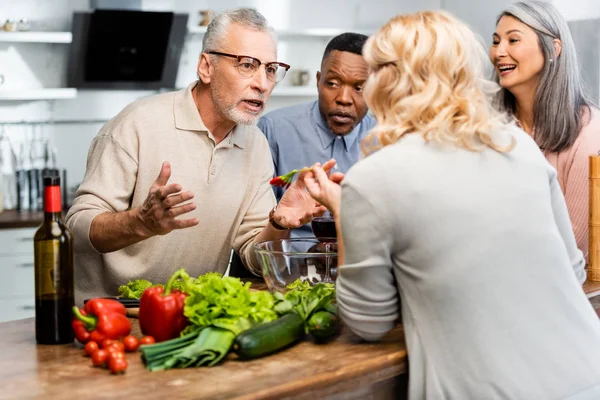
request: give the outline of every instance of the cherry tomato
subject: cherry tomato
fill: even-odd
[[[125,350],[125,346],[123,342],[114,342],[108,346],[108,348],[112,348],[113,347],[117,349],[122,352],[126,351]]]
[[[118,344],[114,343],[104,349],[109,353],[109,354],[117,352],[124,353],[124,345],[121,343]]]
[[[95,351],[99,349],[99,347],[97,343],[93,341],[89,341],[84,347],[84,350],[87,356],[91,356]]]
[[[135,336],[131,335],[128,335],[130,336],[126,336],[123,340],[123,342],[125,349],[125,351],[129,352],[133,352],[137,350],[139,346],[139,341]]]
[[[111,360],[119,358],[125,358],[125,354],[124,352],[116,351],[112,351],[114,352],[109,352],[108,355],[107,360],[106,360],[108,365],[110,365]]]
[[[109,363],[109,368],[111,372],[111,373],[115,374],[124,373],[127,368],[128,364],[126,359],[124,357],[122,358],[113,358]]]
[[[91,355],[92,363],[95,367],[101,367],[105,366],[106,360],[107,362],[108,353],[106,350],[102,349],[98,349]]]
[[[100,346],[100,347],[104,349],[110,346],[111,344],[119,342],[117,340],[109,339],[105,339],[101,341]]]
[[[151,336],[144,336],[139,340],[139,344],[142,345],[153,344],[155,343],[155,339]]]

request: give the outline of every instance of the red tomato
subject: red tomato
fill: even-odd
[[[111,344],[119,342],[117,340],[109,339],[105,339],[100,343],[100,347],[104,349],[110,346]]]
[[[91,356],[95,351],[99,349],[99,347],[97,343],[93,341],[89,341],[84,347],[84,350],[87,356]]]
[[[125,350],[125,346],[124,343],[120,342],[116,342],[109,345],[108,348],[113,348],[113,347],[117,349],[122,352],[126,351]]]
[[[151,336],[144,336],[139,340],[139,344],[142,345],[153,344],[155,343],[155,339]]]
[[[117,344],[113,344],[109,346],[106,348],[105,349],[109,354],[117,352],[124,353],[124,345],[121,343]]]
[[[107,350],[102,349],[98,349],[91,355],[92,363],[95,367],[100,367],[104,366],[107,360],[108,354]]]
[[[125,351],[129,352],[133,352],[137,350],[139,346],[139,341],[135,336],[131,335],[128,335],[130,336],[126,336],[123,340],[123,342],[125,349]]]
[[[111,372],[111,373],[115,374],[124,373],[127,368],[128,364],[126,359],[124,357],[120,358],[114,358],[110,360],[109,364],[109,368]]]
[[[109,366],[111,361],[111,360],[119,358],[125,358],[125,353],[123,352],[118,351],[108,352],[107,363]]]

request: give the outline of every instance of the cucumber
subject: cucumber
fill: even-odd
[[[320,311],[313,314],[310,318],[307,324],[309,333],[318,341],[325,341],[331,338],[337,334],[338,330],[338,321],[337,316],[327,311]]]
[[[245,331],[236,337],[233,347],[233,349],[241,358],[250,359],[261,357],[277,351],[293,343],[299,339],[304,335],[304,324],[302,319],[297,313],[291,312],[274,321],[256,326]]]

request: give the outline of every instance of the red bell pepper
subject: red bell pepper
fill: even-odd
[[[72,322],[72,326],[76,339],[80,342],[84,344],[91,340],[99,343],[104,339],[119,339],[129,334],[131,330],[131,323],[126,316],[126,309],[122,304],[115,300],[98,298],[90,300],[86,303],[82,310],[75,306],[73,308],[74,317]]]
[[[178,337],[183,329],[188,325],[189,321],[184,315],[184,307],[187,294],[176,289],[172,290],[173,283],[179,278],[187,275],[183,269],[181,269],[173,274],[164,288],[159,286],[149,287],[144,291],[140,300],[139,317],[139,322],[142,333],[145,335],[151,336],[158,342],[164,341]]]
[[[102,298],[95,298],[89,300],[85,303],[84,308],[85,312],[89,315],[98,315],[104,313],[110,313],[115,312],[123,315],[127,314],[125,306],[120,302],[112,299]]]

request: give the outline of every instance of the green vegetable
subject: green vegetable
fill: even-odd
[[[210,327],[200,330],[195,330],[183,337],[156,344],[141,347],[142,357],[148,369],[152,371],[163,370],[173,368],[181,368],[205,366],[213,366],[222,360],[228,352],[233,343],[235,336],[232,332],[223,329]]]
[[[210,273],[193,280],[188,279],[185,286],[185,291],[188,295],[185,302],[184,313],[192,325],[201,328],[211,326],[229,330],[233,332],[236,336],[256,323],[263,323],[275,320],[279,316],[273,309],[275,301],[272,295],[265,291],[249,291],[250,283],[242,283],[239,278],[227,277],[222,277],[218,274]]]
[[[276,292],[273,296],[277,302],[273,309],[280,315],[286,314],[293,311],[299,315],[305,323],[305,332],[309,332],[308,322],[314,312],[331,309],[335,300],[335,289],[334,284],[326,283],[318,283],[312,287],[309,282],[302,282],[298,280],[287,286],[288,290],[285,294]]]
[[[273,309],[275,301],[271,293],[262,291],[250,292],[250,283],[243,284],[238,278],[224,277],[217,273],[208,273],[197,278],[191,278],[183,270],[175,272],[181,276],[181,289],[188,295],[185,300],[184,313],[190,323],[182,333],[182,337],[142,348],[142,356],[147,368],[153,371],[174,368],[182,368],[194,366],[212,366],[218,363],[229,351],[237,335],[257,324],[271,322],[279,317]]]
[[[126,284],[119,287],[118,290],[121,298],[128,299],[140,299],[144,290],[149,287],[156,286],[165,286],[161,284],[156,284],[144,279],[131,281]],[[221,274],[214,272],[209,272],[209,273],[202,275],[196,279],[191,279],[192,283],[202,282],[213,277],[221,277]],[[176,289],[184,292],[186,283],[180,280],[175,280],[172,286],[172,289]]]
[[[326,341],[336,335],[338,331],[338,321],[337,316],[327,311],[318,311],[311,316],[307,323],[307,326],[310,334],[318,341]]]
[[[144,290],[154,285],[150,281],[143,279],[138,279],[140,280],[131,281],[126,284],[119,287],[118,290],[121,298],[128,299],[140,299]]]
[[[199,336],[201,331],[200,329],[196,329],[189,332],[189,333],[178,338],[154,344],[140,346],[140,351],[142,354],[142,359],[148,369],[152,371],[165,369],[164,364],[171,358],[175,356],[189,346],[191,346]]]
[[[297,313],[289,313],[274,321],[256,326],[238,335],[233,346],[234,351],[242,358],[251,359],[267,355],[277,351],[299,340],[304,334],[304,321]]]

